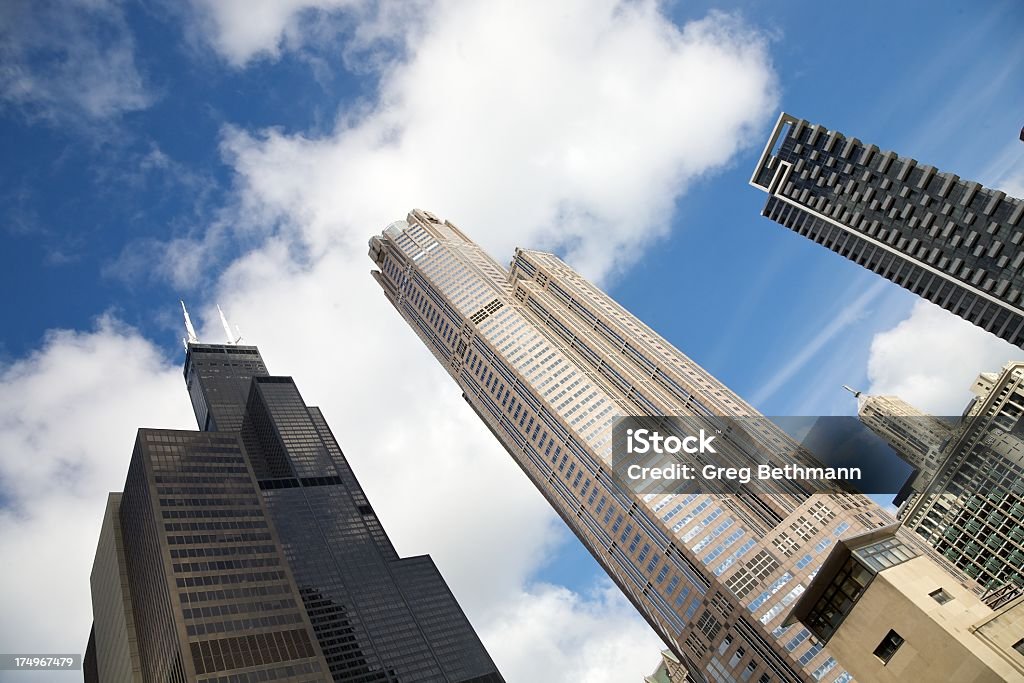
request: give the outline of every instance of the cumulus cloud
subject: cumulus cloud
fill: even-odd
[[[255,134],[229,129],[222,146],[239,173],[250,222],[263,226],[277,222],[293,230],[293,237],[316,255],[333,246],[363,244],[366,234],[418,205],[468,227],[475,238],[501,259],[518,243],[561,250],[587,274],[598,277],[629,264],[668,230],[674,202],[694,179],[727,163],[775,108],[775,82],[763,39],[731,16],[716,14],[678,28],[661,15],[653,4],[604,2],[443,4],[416,41],[410,59],[396,63],[383,74],[376,103],[367,109],[343,112],[334,134],[319,140],[268,130]]]
[[[929,302],[921,300],[916,303],[909,317],[891,329],[877,334],[872,341],[868,365],[869,393],[899,396],[918,408],[937,415],[960,415],[971,396],[969,389],[979,372],[997,371],[1010,360],[1020,360],[1024,354],[1020,349]]]
[[[138,426],[195,427],[180,371],[134,330],[103,316],[89,332],[57,331],[50,333],[40,349],[26,358],[0,367],[0,533],[7,561],[0,563],[0,614],[0,640],[10,652],[83,652],[91,613],[89,578],[106,492],[122,489]]]
[[[613,584],[607,578],[584,597],[560,587],[539,584],[532,593],[522,595],[510,605],[510,610],[488,628],[494,633],[491,654],[508,681],[576,680],[581,681],[638,681],[658,663],[658,652],[665,647]]]
[[[308,48],[329,48],[335,46],[339,35],[345,33],[347,39],[340,50],[349,67],[356,66],[356,57],[365,66],[367,57],[373,57],[376,50],[399,44],[408,25],[421,19],[425,10],[431,5],[430,0],[191,0],[192,16],[191,27],[194,33],[233,67],[241,68],[260,60],[276,60],[289,51],[303,51]]]
[[[154,98],[135,62],[135,43],[117,0],[72,0],[60,3],[14,0],[0,4],[0,103],[15,107],[29,118],[78,125],[80,120],[97,121],[148,107]]]

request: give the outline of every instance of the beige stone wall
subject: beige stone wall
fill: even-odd
[[[972,626],[992,615],[991,610],[974,595],[959,585],[925,557],[919,557],[879,573],[829,642],[829,649],[843,662],[859,681],[956,681],[966,683],[996,683],[1002,681],[1024,681],[1024,656],[1018,664],[999,654],[973,632]],[[905,640],[886,665],[872,653],[891,628]],[[1011,627],[1020,628],[1021,622],[1008,619],[1001,623],[989,625],[994,637],[1007,640],[1012,637]],[[940,587],[954,599],[942,606],[928,595]]]

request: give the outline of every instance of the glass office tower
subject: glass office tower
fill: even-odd
[[[507,271],[453,225],[425,211],[415,210],[370,240],[370,256],[380,269],[372,273],[387,297],[457,383],[464,397],[569,526],[685,666],[694,680],[734,681],[849,681],[843,667],[802,627],[781,624],[836,538],[889,524],[893,519],[866,497],[815,484],[779,483],[774,491],[753,484],[711,491],[670,492],[654,487],[638,491],[614,475],[612,462],[613,424],[620,416],[685,416],[721,430],[718,452],[722,462],[780,464],[802,456],[799,447],[734,393],[554,255],[518,249]],[[727,428],[721,417],[736,418]]]
[[[1017,346],[1024,346],[1024,201],[891,152],[782,113],[749,182],[769,195],[762,214]]]
[[[231,344],[199,344],[190,332],[183,372],[201,431],[140,429],[123,496],[111,497],[97,554],[93,582],[94,630],[89,645],[99,680],[236,683],[272,680],[358,682],[440,681],[471,683],[499,683],[503,679],[429,556],[399,558],[319,409],[306,405],[291,377],[269,375],[256,347]]]

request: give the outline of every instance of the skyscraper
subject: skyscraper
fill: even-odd
[[[982,373],[971,388],[975,395],[962,416],[952,423],[929,416],[896,397],[858,395],[859,415],[863,422],[892,446],[897,453],[919,471],[898,514],[906,527],[918,533],[930,545],[976,581],[993,592],[1008,584],[1024,590],[1024,438],[1024,362],[1009,362],[1000,373]]]
[[[189,324],[184,376],[201,431],[140,429],[123,496],[111,495],[93,573],[94,635],[90,643],[100,680],[241,683],[270,680],[359,682],[432,681],[499,683],[502,678],[429,556],[399,558],[318,408],[306,405],[291,377],[270,376],[256,347],[233,344],[199,344]]]
[[[1024,346],[1024,201],[908,159],[782,112],[749,182],[769,195],[761,214],[861,265],[1017,346]]]
[[[425,211],[415,210],[370,240],[370,256],[381,270],[372,272],[387,297],[455,380],[469,404],[696,680],[847,682],[851,678],[806,629],[781,625],[787,610],[805,588],[827,550],[842,534],[870,530],[893,520],[866,497],[819,483],[780,482],[774,491],[753,484],[706,490],[636,489],[623,481],[612,465],[615,419],[624,416],[686,416],[715,431],[720,461],[748,465],[789,463],[803,457],[798,446],[734,393],[552,254],[517,249],[509,271],[503,268],[452,224]]]
[[[863,423],[887,442],[903,460],[914,468],[913,474],[894,502],[899,505],[913,492],[921,492],[926,489],[934,477],[941,462],[942,452],[954,432],[951,423],[925,413],[895,396],[872,396],[846,387],[858,400],[858,416]]]

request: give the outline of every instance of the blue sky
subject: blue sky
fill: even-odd
[[[361,251],[366,237],[420,202],[452,219],[508,261],[507,240],[534,239],[574,258],[573,244],[602,245],[583,224],[570,240],[551,221],[491,234],[483,216],[508,209],[489,185],[462,201],[436,179],[411,181],[383,211],[352,211],[366,222],[358,236],[340,228],[360,199],[341,173],[334,189],[323,177],[359,155],[362,137],[411,136],[410,110],[423,119],[474,111],[474,91],[497,98],[520,67],[514,60],[466,77],[466,62],[482,61],[471,34],[505,29],[515,39],[523,74],[532,74],[532,42],[546,39],[539,15],[557,32],[560,19],[540,12],[522,19],[506,4],[462,14],[446,3],[284,2],[275,10],[233,11],[198,0],[192,3],[74,3],[64,10],[25,1],[0,8],[0,279],[3,290],[0,377],[12,394],[46,371],[48,358],[67,346],[89,350],[111,338],[144,350],[139,373],[122,379],[143,386],[181,361],[177,299],[193,301],[200,320],[219,295],[277,370],[312,385],[343,445],[359,440],[339,429],[346,393],[363,391],[357,381],[321,386],[294,361],[318,331],[342,346],[351,327],[325,327],[324,319],[345,320],[347,299],[330,300],[332,308],[302,308],[338,283],[323,275],[322,263]],[[675,129],[669,119],[644,156],[560,201],[600,220],[612,251],[636,242],[628,257],[596,265],[578,256],[621,303],[767,414],[851,414],[856,406],[840,384],[898,392],[940,413],[959,409],[972,375],[1009,360],[1012,350],[945,314],[920,308],[913,296],[759,215],[765,196],[746,183],[779,109],[1011,192],[1024,190],[1024,144],[1017,140],[1024,110],[1024,4],[1007,2],[865,2],[854,8],[836,3],[696,2],[600,4],[609,49],[634,41],[637,54],[657,47],[672,55],[690,40],[727,44],[723,54],[742,53],[739,72],[727,70],[716,52],[706,68],[724,79],[688,92]],[[702,126],[721,117],[716,107],[732,108],[739,145],[688,169],[689,147],[671,160],[681,185],[605,201],[661,162],[656,149],[677,137],[700,140]],[[506,151],[476,151],[525,130],[546,136],[544,105],[511,96],[494,131],[467,132],[462,168],[446,168],[450,185],[473,186],[488,162],[513,164]],[[553,584],[590,595],[601,571],[556,522],[536,560],[524,567],[519,587]],[[587,119],[600,100],[576,99],[557,106],[571,134],[575,112],[598,133],[569,151],[600,160],[599,140],[616,136],[638,145],[640,118]],[[764,96],[717,101],[755,61]],[[309,326],[272,319],[275,307],[259,301],[286,293]],[[642,34],[652,26],[680,29],[704,21],[716,26],[707,36]],[[413,340],[364,327],[359,332],[415,355]],[[553,69],[586,95],[587,77],[573,63]],[[113,474],[98,492],[78,491],[84,509],[99,510]],[[0,473],[0,500],[16,501],[10,467]],[[426,38],[449,30],[466,38],[435,46]],[[112,440],[109,458],[126,466],[129,453]],[[110,415],[120,430],[134,430],[133,415]],[[672,83],[651,86],[652,108]],[[375,467],[350,451],[356,473]],[[641,216],[628,234],[616,227],[631,215]],[[382,184],[403,170],[383,163]],[[366,175],[376,177],[378,157],[367,157]],[[610,54],[606,71],[614,73],[621,55]],[[529,191],[516,207],[529,216]],[[438,91],[436,108],[419,104]],[[700,54],[686,68],[701,69]],[[387,308],[383,298],[364,305]]]

